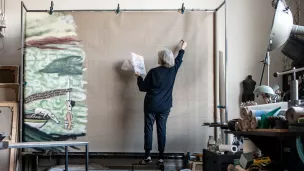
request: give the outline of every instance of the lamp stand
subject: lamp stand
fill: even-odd
[[[269,75],[270,69],[270,54],[268,50],[266,53],[265,59],[262,61],[260,62],[263,62],[264,66],[263,64],[263,68],[260,80],[260,84],[259,86],[263,85],[262,84],[262,82],[264,74],[265,67],[267,64],[267,86],[269,86],[269,77],[270,73]]]
[[[267,64],[267,86],[269,86],[269,82],[270,74],[269,75],[270,71],[270,58],[269,51],[267,51],[266,55],[266,59],[265,63]]]
[[[290,105],[294,106],[298,106],[300,103],[298,95],[299,88],[298,87],[298,81],[296,77],[296,73],[300,71],[304,71],[304,67],[302,68],[298,68],[297,70],[294,66],[292,69],[292,70],[287,71],[283,72],[278,72],[274,73],[274,76],[277,77],[283,75],[292,73],[294,75],[292,75],[293,77],[290,83],[290,97],[291,103]]]
[[[298,104],[299,100],[298,95],[298,81],[296,77],[295,67],[293,67],[293,79],[291,80],[290,87],[290,97],[291,101],[294,105]]]

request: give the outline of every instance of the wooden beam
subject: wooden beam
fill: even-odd
[[[0,70],[18,70],[19,66],[17,65],[7,65],[3,66],[5,65],[0,65]]]
[[[17,83],[0,83],[0,88],[10,88],[14,90],[16,97],[16,101],[19,101],[19,84]]]
[[[17,102],[0,102],[0,107],[8,107],[11,109],[12,113],[11,129],[11,133],[9,143],[14,143],[18,142],[18,106]],[[17,158],[17,149],[10,149],[9,166],[9,171],[14,171],[16,170]]]
[[[16,89],[14,88],[19,88],[19,83],[0,83],[0,88],[11,88]]]

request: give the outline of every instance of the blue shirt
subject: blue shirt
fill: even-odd
[[[140,91],[145,92],[146,92],[146,94],[144,104],[144,111],[146,112],[161,113],[167,112],[171,109],[172,105],[172,93],[176,75],[183,61],[184,50],[180,50],[178,55],[175,59],[175,65],[171,68],[167,68],[163,66],[161,66],[154,68],[149,71],[144,80],[140,75],[137,79],[137,83]]]

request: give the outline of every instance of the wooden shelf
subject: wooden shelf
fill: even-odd
[[[16,101],[19,101],[19,85],[20,87],[19,80],[19,65],[0,65],[0,88],[8,88],[13,89],[16,95]]]
[[[17,83],[0,83],[0,88],[10,88],[14,90],[16,97],[16,101],[19,101],[19,84]]]
[[[255,131],[247,131],[249,132],[241,131],[225,131],[225,133],[230,134],[232,134],[240,136],[260,136],[261,138],[264,137],[293,137],[304,136],[304,132],[285,132],[287,131],[283,132],[271,132]]]
[[[19,84],[17,83],[0,83],[0,88],[11,88],[15,89],[19,87]]]
[[[19,66],[17,65],[0,65],[0,71],[1,69],[4,70],[15,70],[19,69]]]
[[[1,77],[13,77],[12,76],[14,77],[10,79],[14,79],[10,81],[16,83],[20,82],[19,81],[19,66],[17,65],[0,65],[0,72]],[[3,78],[2,78],[0,82],[4,81],[6,83],[10,83],[6,81],[8,80],[3,80]],[[8,70],[10,74],[12,72],[13,75],[6,75],[8,74],[7,72]]]

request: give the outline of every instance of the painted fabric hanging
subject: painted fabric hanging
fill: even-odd
[[[84,69],[83,64],[85,58],[85,54],[77,38],[76,27],[73,17],[69,15],[58,13],[51,15],[47,13],[26,13],[25,42],[26,47],[24,61],[24,71],[26,85],[24,87],[24,129],[23,133],[25,141],[44,141],[67,140],[71,138],[75,138],[86,134],[87,113],[87,107],[85,103],[86,97],[84,86],[86,83],[83,78]],[[55,150],[62,150],[60,149],[52,149]]]

